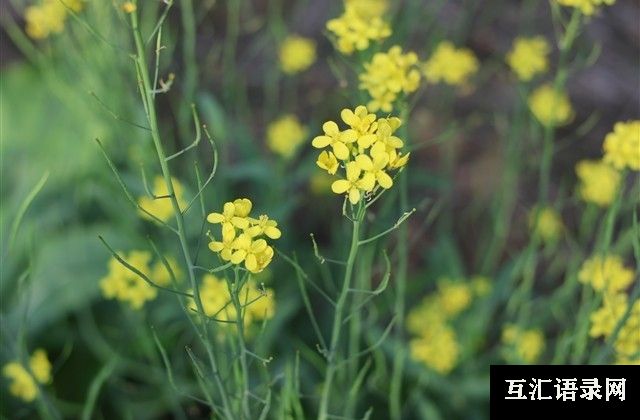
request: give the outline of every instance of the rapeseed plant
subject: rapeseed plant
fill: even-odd
[[[532,80],[535,76],[543,74],[547,71],[549,66],[548,57],[550,51],[550,47],[545,38],[541,36],[527,38],[516,38],[511,49],[506,57],[506,61],[519,80],[526,82]]]
[[[270,123],[267,129],[267,144],[270,149],[284,159],[291,159],[295,154],[299,147],[305,142],[308,131],[307,127],[301,124],[297,117],[293,115],[285,115]]]
[[[289,74],[293,74],[301,72],[308,69],[316,60],[316,46],[313,40],[299,36],[291,35],[284,39],[280,46],[279,52],[280,66],[283,72]]]
[[[9,388],[11,394],[27,402],[31,402],[35,400],[39,391],[39,384],[48,384],[51,380],[51,364],[48,359],[46,352],[42,349],[36,349],[29,359],[28,368],[18,361],[13,361],[4,365],[2,371],[3,375],[11,381]]]
[[[423,64],[423,70],[426,80],[430,83],[444,83],[449,85],[458,86],[466,85],[470,82],[470,78],[479,70],[479,62],[471,50],[464,48],[456,48],[452,42],[448,41],[441,41],[437,46],[430,58]]]

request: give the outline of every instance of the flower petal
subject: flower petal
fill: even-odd
[[[334,181],[331,186],[332,191],[337,194],[342,194],[349,190],[351,186],[351,184],[349,181],[341,179],[341,180]]]
[[[333,140],[332,139],[331,137],[325,136],[316,136],[312,141],[312,146],[316,148],[323,148],[331,144]]]

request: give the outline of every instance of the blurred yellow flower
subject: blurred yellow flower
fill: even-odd
[[[594,256],[584,262],[578,274],[578,279],[581,283],[591,285],[595,291],[603,291],[609,294],[621,291],[627,287],[632,283],[634,276],[633,270],[624,266],[622,258],[616,255],[608,255],[604,256]]]
[[[108,299],[115,299],[129,304],[131,308],[136,310],[140,309],[144,306],[145,302],[153,300],[157,297],[157,289],[150,284],[138,275],[124,266],[113,256],[108,263],[109,271],[107,275],[99,281],[103,296]],[[128,255],[124,255],[123,259],[142,273],[149,277],[151,270],[148,265],[151,259],[151,253],[144,251],[131,251]]]
[[[145,212],[147,212],[165,222],[169,220],[174,214],[174,210],[170,199],[168,196],[168,190],[165,182],[163,176],[155,176],[152,193],[155,197],[150,197],[146,195],[139,198],[138,203],[145,211],[139,211],[140,215],[145,219],[150,220],[155,220]],[[183,197],[183,186],[174,178],[172,178],[173,189],[180,209],[186,208],[187,204]]]
[[[627,296],[623,293],[619,293],[615,294],[604,294],[603,299],[602,306],[590,315],[591,327],[589,333],[591,337],[601,337],[599,336],[609,337],[614,330],[618,322],[627,310],[628,306]]]
[[[158,261],[152,266],[151,270],[150,279],[155,283],[161,286],[169,286],[171,283],[171,276],[169,272],[165,266],[162,261]],[[180,268],[176,260],[172,256],[167,256],[166,259],[176,280],[178,281],[181,279],[182,275]]]
[[[454,317],[467,308],[468,308],[472,300],[472,291],[469,284],[462,281],[454,281],[447,279],[440,279],[438,285],[437,296],[441,307],[448,318]]]
[[[628,169],[636,171],[640,171],[640,119],[635,121],[621,122],[616,123],[614,127],[614,131],[608,134],[605,138],[603,146],[604,154],[603,160],[619,170]]]
[[[601,161],[594,161],[582,160],[576,166],[576,173],[580,181],[578,191],[583,200],[602,206],[607,206],[612,202],[616,195],[620,184],[621,178],[620,173],[609,165]]]
[[[469,80],[478,70],[479,64],[477,59],[471,50],[464,48],[456,48],[453,43],[446,41],[442,41],[436,48],[433,54],[424,65],[423,70],[425,76],[428,81],[432,83],[437,83],[442,82],[451,85],[459,86],[467,84]]]
[[[518,361],[530,364],[536,362],[544,350],[545,344],[544,337],[541,331],[537,329],[531,329],[525,330],[515,325],[509,324],[503,328],[502,337],[502,341],[507,347],[506,352],[507,358],[514,358]]]
[[[206,316],[225,322],[237,322],[237,312],[232,300],[227,281],[223,278],[219,278],[211,274],[208,274],[203,277],[201,285],[199,289],[201,302]],[[254,281],[248,280],[238,292],[238,298],[243,308],[243,322],[244,326],[248,326],[253,322],[257,322],[272,318],[275,312],[275,304],[274,293],[270,288],[258,287]],[[193,311],[197,311],[197,306],[194,300],[190,299],[187,306]]]
[[[36,349],[29,360],[29,368],[31,373],[18,361],[9,362],[3,366],[3,375],[12,381],[9,387],[9,392],[16,397],[21,399],[26,402],[31,402],[36,398],[38,391],[37,382],[44,384],[51,382],[51,364],[48,359],[46,352],[42,349]]]
[[[275,252],[265,239],[259,238],[263,235],[271,239],[278,239],[281,235],[277,222],[261,214],[257,219],[249,216],[253,205],[249,199],[242,198],[224,204],[222,213],[212,213],[207,216],[207,222],[214,224],[221,224],[221,241],[213,239],[209,244],[210,250],[218,254],[222,260],[238,265],[244,262],[245,268],[252,273],[258,273],[264,270],[271,261]]]
[[[525,81],[530,81],[534,76],[546,72],[548,68],[548,55],[550,51],[550,47],[544,37],[540,36],[529,38],[525,38],[519,37],[515,39],[512,48],[506,56],[506,60],[508,64],[520,80]]]
[[[379,41],[386,38],[391,35],[391,30],[387,22],[383,21],[383,16],[386,12],[386,2],[378,1],[353,0],[345,2],[345,11],[340,17],[332,19],[328,21],[326,27],[336,38],[336,44],[337,48],[341,53],[349,55],[356,50],[363,50],[367,49],[372,41]],[[380,7],[381,3],[385,3],[385,7]]]
[[[556,91],[550,84],[544,84],[538,88],[529,96],[528,103],[529,107],[536,118],[542,125],[554,127],[568,124],[573,117],[573,110],[569,98],[565,93]]]
[[[411,357],[437,372],[444,375],[450,373],[456,366],[458,361],[460,350],[459,345],[454,330],[446,324],[442,324],[430,325],[425,323],[424,328],[420,336],[411,340],[409,344]]]
[[[132,2],[131,1],[127,1],[122,4],[122,9],[124,12],[129,14],[134,12],[137,10],[137,6]]]
[[[533,232],[541,238],[543,242],[553,242],[557,240],[565,229],[560,215],[554,208],[547,206],[534,208],[529,215],[529,226]]]
[[[364,64],[364,72],[359,77],[361,89],[367,90],[372,99],[366,107],[373,112],[380,110],[387,112],[392,112],[393,104],[401,93],[407,94],[416,91],[420,82],[420,73],[417,69],[418,58],[416,54],[411,51],[403,55],[401,46],[392,46],[387,53],[380,52],[375,54],[370,62]]]
[[[283,72],[289,74],[293,74],[301,72],[309,68],[316,61],[316,47],[315,42],[311,39],[293,35],[291,35],[284,39],[279,48],[279,54],[280,66]]]
[[[333,184],[333,178],[327,173],[320,172],[316,172],[311,175],[309,182],[309,186],[310,190],[313,194],[318,196],[328,194],[332,192],[331,187],[332,182]],[[337,169],[337,160],[336,162],[336,171]],[[326,151],[322,153],[327,153]]]
[[[295,115],[285,115],[269,124],[267,131],[267,143],[270,149],[277,154],[286,159],[290,159],[294,155],[298,148],[304,141],[307,134],[307,129],[299,121]]]
[[[601,6],[606,5],[610,5],[614,4],[616,0],[556,0],[558,4],[564,6],[578,8],[583,14],[588,15],[592,15]]]
[[[43,0],[38,4],[27,7],[25,11],[25,19],[26,25],[25,30],[28,36],[34,39],[44,39],[48,37],[52,34],[57,34],[63,31],[68,12],[68,8],[75,12],[81,11],[84,5],[84,0],[65,0],[64,3],[59,0]]]

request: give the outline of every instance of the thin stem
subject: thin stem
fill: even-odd
[[[359,246],[359,233],[360,225],[365,213],[364,208],[360,205],[358,213],[352,222],[352,233],[351,244],[347,261],[343,283],[341,291],[336,302],[330,345],[329,349],[325,381],[323,387],[318,417],[319,420],[325,420],[329,418],[328,410],[330,397],[337,365],[336,360],[336,355],[341,333],[343,323],[342,317],[350,287],[353,270]]]
[[[146,104],[146,108],[153,141],[162,173],[172,205],[177,227],[177,231],[191,286],[193,290],[195,303],[202,321],[202,340],[207,352],[209,360],[222,401],[224,414],[228,418],[233,418],[228,401],[226,390],[220,378],[207,327],[205,311],[202,303],[187,240],[184,219],[175,194],[170,171],[160,137],[153,93],[149,78],[144,42],[139,28],[137,11],[130,14],[136,50],[136,58],[138,73],[141,79],[140,87],[143,100]]]
[[[245,309],[240,300],[243,286],[246,282],[246,278],[241,280],[237,266],[234,270],[234,283],[232,289],[230,286],[230,293],[236,314],[236,324],[238,332],[237,334],[239,350],[239,355],[242,381],[241,414],[241,419],[251,419],[248,398],[250,393],[249,386],[249,379],[247,359],[247,351],[245,339],[244,320],[244,315]]]

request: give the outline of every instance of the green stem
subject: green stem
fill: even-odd
[[[568,76],[567,61],[569,52],[577,36],[580,25],[581,11],[576,8],[572,15],[566,31],[560,42],[560,53],[559,62],[553,85],[554,91],[559,93],[564,87]],[[540,203],[545,204],[548,200],[548,196],[550,181],[552,159],[554,152],[554,121],[544,126],[543,149],[543,153],[540,168],[539,199]],[[556,103],[551,106],[555,107]]]
[[[364,215],[364,208],[361,203],[357,214],[352,223],[352,235],[351,244],[347,261],[342,288],[336,304],[329,351],[327,356],[328,360],[325,379],[322,392],[318,418],[320,420],[326,420],[329,416],[328,412],[330,396],[332,391],[333,381],[336,371],[336,355],[342,328],[343,321],[342,319],[350,285],[359,244],[359,234],[360,224]]]
[[[201,338],[206,349],[209,360],[222,401],[226,418],[233,418],[224,386],[220,378],[209,335],[206,316],[200,296],[199,290],[195,275],[193,261],[190,254],[183,215],[178,203],[172,182],[171,174],[161,140],[160,136],[152,87],[150,81],[143,39],[139,28],[137,12],[130,14],[136,50],[136,60],[141,81],[140,88],[149,124],[154,145],[161,168],[162,175],[164,179],[175,216],[177,231],[191,286],[194,292],[194,299],[202,324],[202,333]]]

